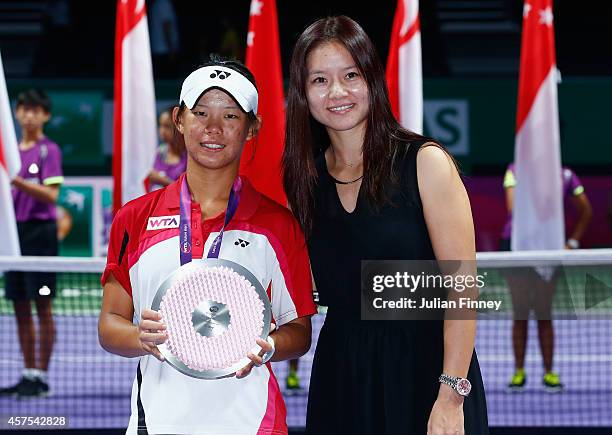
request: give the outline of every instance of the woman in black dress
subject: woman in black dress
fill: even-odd
[[[468,197],[453,160],[441,146],[400,126],[391,112],[382,65],[370,40],[361,27],[347,16],[318,19],[301,34],[295,46],[290,68],[284,162],[284,183],[291,207],[307,234],[313,274],[321,305],[328,306],[327,318],[319,336],[311,378],[307,417],[307,431],[312,434],[483,434],[488,434],[485,395],[474,347],[476,320],[360,321],[360,260],[475,260],[474,230]],[[468,379],[473,387],[467,397],[459,394],[466,382],[451,386],[439,381],[441,374]]]

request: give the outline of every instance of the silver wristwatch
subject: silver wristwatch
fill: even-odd
[[[470,381],[465,378],[456,377],[444,374],[441,374],[439,378],[439,382],[448,385],[456,391],[460,395],[466,397],[468,396],[470,392],[472,387]]]

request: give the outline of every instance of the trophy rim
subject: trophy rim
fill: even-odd
[[[202,259],[195,259],[181,266],[170,274],[159,286],[151,305],[152,310],[159,311],[161,302],[168,289],[173,285],[180,276],[190,269],[203,266],[210,267],[228,267],[245,278],[254,288],[264,306],[263,317],[263,327],[260,336],[265,341],[270,331],[272,313],[271,312],[271,305],[266,292],[259,280],[247,269],[243,266],[230,260],[214,258],[204,258]],[[157,345],[160,352],[164,357],[166,362],[180,372],[191,377],[202,379],[218,379],[231,376],[237,371],[252,361],[246,356],[227,368],[203,370],[201,371],[192,369],[182,362],[179,358],[172,354],[165,343]],[[255,344],[251,351],[256,354],[261,349]]]

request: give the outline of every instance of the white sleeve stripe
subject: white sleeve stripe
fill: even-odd
[[[276,322],[279,326],[288,323],[293,320],[295,320],[298,316],[297,317],[297,313],[294,309],[281,315],[280,317],[276,318]]]

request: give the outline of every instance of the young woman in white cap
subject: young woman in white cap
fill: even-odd
[[[287,434],[286,411],[278,384],[268,362],[302,356],[310,347],[311,327],[310,316],[315,313],[307,251],[300,227],[289,211],[255,191],[247,179],[237,174],[244,143],[256,135],[261,122],[257,115],[258,95],[253,74],[238,62],[214,60],[190,74],[183,83],[179,106],[174,110],[173,117],[177,129],[184,138],[188,155],[187,170],[175,183],[131,201],[119,211],[113,222],[106,269],[102,277],[104,296],[99,322],[99,335],[102,346],[110,352],[128,357],[140,357],[132,392],[132,412],[127,433],[247,434]],[[273,321],[277,327],[271,335],[272,341],[256,340],[262,349],[259,355],[249,354],[251,362],[233,376],[215,380],[198,379],[183,374],[166,363],[157,346],[168,338],[159,312],[149,309],[158,287],[167,276],[182,265],[186,254],[195,259],[204,257],[222,229],[223,233],[219,258],[233,261],[245,267],[256,276],[270,297]],[[188,249],[182,249],[184,238],[190,232]],[[228,202],[231,196],[238,199],[237,208]],[[188,224],[179,233],[179,221]]]

